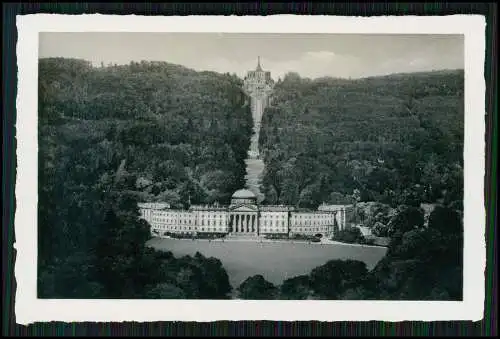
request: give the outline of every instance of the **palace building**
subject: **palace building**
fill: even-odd
[[[331,206],[322,205],[315,211],[303,211],[297,210],[290,206],[278,205],[258,205],[255,194],[245,188],[234,192],[229,206],[207,205],[193,205],[187,210],[179,210],[171,209],[168,204],[154,203],[139,203],[141,217],[150,224],[153,233],[162,235],[166,233],[188,234],[195,235],[202,233],[221,233],[235,236],[242,235],[258,237],[268,235],[285,235],[292,236],[297,234],[331,236],[336,228],[341,230],[346,228],[346,206],[341,205]]]
[[[249,96],[254,128],[251,139],[247,162],[247,187],[254,190],[244,189],[236,191],[232,196],[230,206],[209,205],[193,205],[187,210],[181,210],[171,209],[168,204],[160,203],[145,203],[139,204],[141,216],[151,225],[151,229],[154,234],[164,235],[170,233],[191,235],[212,234],[224,234],[234,236],[247,236],[256,237],[270,235],[292,236],[297,235],[313,235],[332,236],[335,229],[341,230],[346,228],[346,206],[340,205],[321,205],[316,211],[304,210],[298,210],[291,206],[277,205],[260,205],[255,192],[259,192],[258,182],[263,165],[260,155],[258,143],[262,117],[265,109],[269,104],[269,99],[274,87],[274,82],[271,77],[271,73],[262,69],[259,56],[256,69],[249,71],[244,79],[243,90]]]

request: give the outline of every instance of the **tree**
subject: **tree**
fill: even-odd
[[[278,291],[276,287],[271,283],[264,279],[263,275],[256,275],[246,279],[238,288],[239,297],[242,299],[261,300],[268,300],[275,299]]]
[[[452,234],[459,235],[463,232],[462,222],[459,214],[451,208],[442,206],[435,206],[434,210],[433,210],[429,216],[429,220],[428,227],[437,230],[443,234],[448,235]]]
[[[424,253],[427,254],[429,249],[440,240],[439,234],[430,230],[422,229],[415,229],[406,232],[402,234],[401,240],[396,247],[392,248],[391,255],[395,257],[412,259],[417,258]]]
[[[340,205],[349,204],[351,203],[351,199],[343,194],[338,192],[332,192],[329,197],[329,198],[328,202],[331,204],[336,204]]]
[[[57,261],[50,265],[42,268],[38,279],[39,289],[38,298],[95,298],[100,296],[102,292],[103,286],[94,280],[93,273],[93,268],[91,260],[86,253],[75,253],[67,257]]]
[[[312,293],[310,286],[309,275],[302,275],[291,278],[285,280],[280,287],[280,299],[296,300],[300,300],[309,299]]]
[[[346,290],[360,284],[368,273],[368,271],[365,263],[354,260],[332,260],[312,270],[310,274],[310,278],[311,286],[315,294],[324,299],[336,299]]]
[[[388,228],[387,226],[380,222],[376,222],[372,229],[372,234],[379,237],[387,237],[388,235]]]
[[[352,227],[350,228],[337,231],[332,239],[335,240],[348,243],[365,243],[365,238],[358,227]]]
[[[96,244],[94,264],[95,268],[95,275],[97,282],[103,285],[104,293],[112,297],[119,297],[127,294],[131,297],[135,297],[141,295],[145,286],[153,280],[155,267],[152,255],[154,255],[144,247],[150,236],[148,226],[145,222],[129,215],[118,216],[113,209],[108,209],[101,227],[102,231]]]
[[[168,283],[160,283],[148,288],[145,297],[153,299],[185,299],[185,294],[182,289],[172,284]]]
[[[372,294],[372,292],[368,289],[361,285],[359,286],[358,286],[346,289],[339,297],[339,299],[344,300],[366,300],[373,299]]]
[[[224,269],[220,260],[215,258],[206,258],[197,252],[194,258],[201,270],[202,281],[201,292],[202,297],[208,299],[225,299],[232,290],[227,272]]]
[[[378,263],[372,274],[377,283],[373,290],[379,298],[398,300],[461,300],[462,296],[463,278],[463,237],[457,212],[443,207],[435,208],[429,219],[429,226],[425,228],[414,228],[404,227],[393,235],[390,246],[385,258]],[[403,222],[408,218],[403,218],[399,220]],[[413,223],[405,223],[410,226]]]
[[[424,213],[422,209],[410,206],[403,205],[398,208],[398,212],[395,216],[390,219],[388,226],[389,230],[388,231],[389,236],[395,235],[397,232],[402,234],[409,231],[423,227],[424,223]]]

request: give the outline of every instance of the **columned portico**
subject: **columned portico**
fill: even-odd
[[[232,197],[231,204],[229,207],[229,232],[233,235],[258,235],[258,209],[255,194],[249,190],[243,189],[234,193]]]
[[[246,213],[234,212],[230,215],[229,220],[231,233],[236,234],[250,234],[257,233],[258,227],[258,219],[256,213]]]

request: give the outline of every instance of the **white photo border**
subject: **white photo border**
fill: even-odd
[[[279,15],[269,16],[169,16],[32,14],[17,17],[18,40],[17,49],[18,82],[16,135],[17,139],[17,162],[15,227],[16,241],[15,276],[17,284],[15,299],[16,322],[20,324],[54,321],[72,322],[173,321],[190,321],[205,322],[223,320],[329,321],[415,321],[482,320],[485,295],[485,269],[486,265],[484,183],[485,173],[485,97],[486,89],[484,76],[486,19],[479,15],[360,17]],[[464,34],[465,107],[464,158],[464,262],[463,301],[330,301],[302,300],[298,301],[276,300],[255,301],[247,300],[111,300],[37,299],[37,228],[38,180],[37,176],[38,122],[37,102],[39,32],[172,32],[281,33],[384,34]]]

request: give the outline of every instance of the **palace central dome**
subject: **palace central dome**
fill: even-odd
[[[237,191],[232,195],[233,200],[234,199],[256,199],[256,195],[252,192],[249,190],[245,189],[241,189]]]

